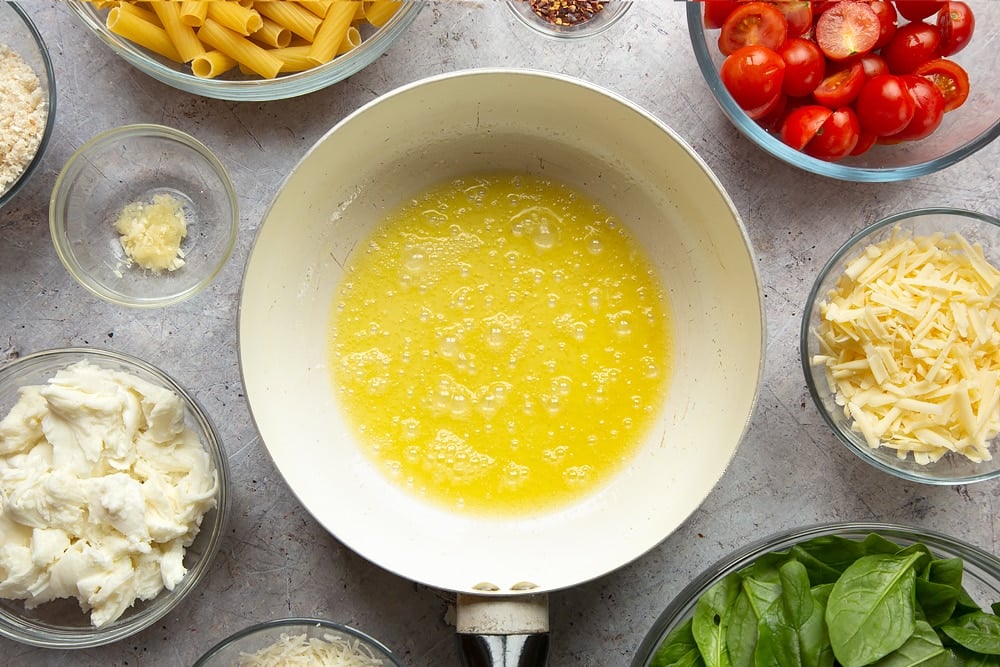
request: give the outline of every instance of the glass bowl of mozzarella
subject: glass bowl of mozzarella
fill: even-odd
[[[267,665],[301,664],[322,665],[342,665],[346,667],[402,667],[402,663],[388,648],[372,637],[352,627],[319,618],[286,618],[259,623],[234,633],[211,648],[195,663],[194,667],[263,667]]]
[[[908,481],[940,485],[957,485],[994,479],[1000,476],[1000,356],[996,353],[1000,335],[1000,220],[972,211],[944,208],[928,208],[893,214],[852,235],[832,256],[819,273],[807,301],[800,330],[801,361],[810,395],[823,418],[846,448],[874,467]]]
[[[29,645],[53,649],[87,648],[116,642],[147,628],[178,607],[203,581],[219,547],[229,512],[229,469],[222,443],[206,412],[190,394],[162,370],[138,358],[111,351],[83,348],[64,348],[37,352],[0,366],[0,499],[0,636]]]
[[[425,4],[420,0],[369,0],[365,2],[250,2],[224,0],[202,3],[146,3],[133,0],[66,0],[70,8],[96,37],[131,65],[157,80],[180,90],[206,97],[237,101],[264,101],[291,98],[322,89],[353,75],[372,63],[406,32]],[[198,8],[189,14],[188,7]]]

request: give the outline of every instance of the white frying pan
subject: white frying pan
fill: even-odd
[[[637,558],[667,537],[698,507],[722,475],[738,447],[756,399],[763,363],[764,325],[759,276],[745,231],[734,207],[709,169],[670,129],[620,97],[586,83],[558,75],[522,70],[474,70],[429,78],[391,92],[350,115],[320,140],[287,178],[261,225],[244,277],[239,322],[240,365],[253,417],[275,464],[303,505],[335,537],[372,562],[411,580],[459,593],[459,632],[492,636],[468,640],[470,664],[545,664],[544,642],[530,635],[547,632],[545,593],[599,577]],[[491,169],[519,170],[552,177],[590,194],[614,211],[646,248],[669,291],[675,340],[674,369],[668,396],[655,425],[634,460],[607,487],[573,506],[529,519],[489,519],[459,515],[419,501],[385,480],[363,456],[335,403],[327,357],[328,321],[334,291],[353,249],[391,209],[411,195],[451,177]],[[498,647],[507,657],[489,655]]]

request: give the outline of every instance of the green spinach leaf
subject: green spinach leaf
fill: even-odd
[[[740,578],[737,573],[726,577],[707,590],[696,603],[693,619],[692,632],[698,648],[707,667],[731,667],[731,663],[726,647],[726,639],[727,616],[732,604],[740,592]]]
[[[726,643],[732,667],[753,667],[755,651],[758,639],[758,626],[761,618],[765,612],[781,595],[781,587],[777,567],[768,566],[740,572],[740,592],[730,610],[726,634]]]
[[[650,667],[704,667],[705,664],[694,638],[692,630],[692,620],[689,619],[669,634],[659,646],[650,663]]]
[[[807,571],[804,565],[796,561],[788,561],[779,571],[782,588],[782,595],[762,616],[759,628],[759,638],[755,654],[755,667],[828,667],[832,662],[832,651],[825,651],[830,660],[824,660],[824,649],[829,644],[826,636],[823,605],[815,600],[811,589]]]
[[[939,637],[932,627],[924,621],[917,621],[915,631],[902,646],[875,663],[873,667],[948,667],[951,657],[950,652],[943,646]]]
[[[941,626],[940,630],[951,639],[962,646],[978,653],[990,655],[1000,655],[1000,617],[980,611],[966,614],[950,620]]]

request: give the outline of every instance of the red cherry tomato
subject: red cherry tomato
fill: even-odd
[[[974,31],[975,21],[971,8],[965,2],[951,1],[945,3],[942,9],[937,16],[937,24],[942,36],[942,45],[940,51],[940,56],[950,56],[962,50],[971,38]]]
[[[729,55],[743,46],[759,44],[773,50],[779,48],[785,41],[787,34],[787,22],[782,13],[772,5],[764,2],[755,1],[740,4],[726,19],[722,27],[718,42],[720,50],[724,55]]]
[[[813,98],[817,103],[832,109],[838,109],[852,103],[860,92],[866,80],[863,66],[859,61],[840,69],[825,77],[813,92]]]
[[[869,52],[875,45],[880,35],[880,21],[874,10],[866,3],[845,0],[825,10],[816,23],[815,34],[817,43],[826,56],[833,60],[845,60],[854,56]]]
[[[745,110],[747,116],[756,121],[760,125],[766,129],[772,126],[776,121],[782,117],[788,101],[787,96],[780,92],[761,106],[751,109]]]
[[[785,63],[775,51],[767,47],[755,44],[742,47],[727,57],[719,71],[723,83],[739,106],[744,110],[755,109],[767,104],[782,91]]]
[[[843,107],[832,112],[812,139],[805,145],[804,152],[819,159],[829,161],[839,160],[851,154],[859,140],[861,131],[858,118],[854,110],[850,107]]]
[[[885,0],[873,0],[870,4],[870,6],[878,18],[880,27],[879,36],[872,48],[879,49],[883,47],[891,40],[897,29],[898,17],[896,9],[892,2]]]
[[[782,141],[793,148],[801,151],[814,137],[833,112],[828,108],[818,105],[805,105],[793,109],[784,119],[780,132]]]
[[[890,136],[889,138],[906,141],[913,141],[925,138],[934,132],[938,127],[943,119],[945,104],[944,96],[936,86],[926,78],[916,75],[903,75],[903,79],[908,91],[914,102],[914,114],[912,119],[902,131]]]
[[[894,36],[882,50],[881,54],[888,64],[891,71],[896,74],[906,74],[911,73],[923,63],[939,57],[942,44],[942,38],[940,30],[935,26],[920,22],[916,22],[902,25]]]
[[[951,60],[943,59],[936,59],[923,64],[913,72],[926,78],[940,90],[945,100],[945,111],[951,111],[961,106],[969,96],[970,90],[969,76],[962,66]]]
[[[703,0],[703,20],[705,28],[710,29],[717,29],[721,28],[725,20],[739,4],[738,0]]]
[[[812,41],[798,37],[789,37],[777,52],[786,65],[784,75],[783,90],[786,95],[794,97],[803,97],[811,93],[823,79],[825,72],[826,62],[818,46]]]
[[[933,15],[941,9],[944,0],[897,0],[896,5],[899,14],[910,21],[920,21]]]
[[[876,144],[878,137],[871,133],[866,132],[862,130],[859,135],[859,138],[857,143],[850,153],[851,156],[856,156],[861,155],[868,151]]]
[[[813,22],[813,12],[811,3],[806,0],[783,0],[774,4],[784,16],[787,24],[787,38],[803,36],[812,28]]]
[[[855,103],[855,108],[863,131],[874,134],[880,137],[895,134],[903,130],[913,118],[915,105],[903,80],[898,76],[889,74],[877,76],[866,81]]]
[[[862,67],[866,78],[872,78],[877,75],[890,73],[888,66],[884,59],[876,53],[870,53],[861,57],[858,61]]]

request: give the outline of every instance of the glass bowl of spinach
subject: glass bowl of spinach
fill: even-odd
[[[632,667],[748,667],[762,665],[816,667],[906,666],[1000,665],[1000,559],[982,549],[937,532],[899,525],[875,523],[834,523],[790,530],[750,545],[717,562],[686,587],[663,611],[635,654]]]

